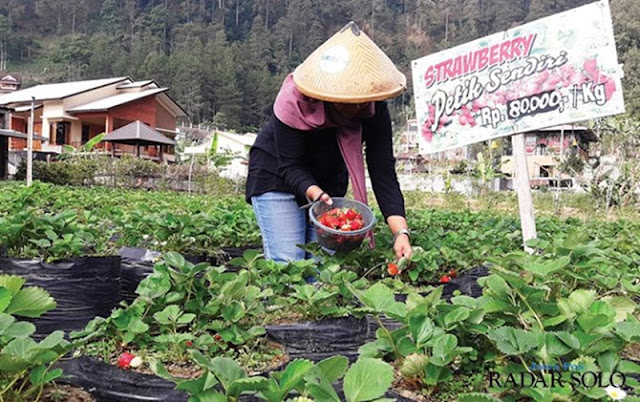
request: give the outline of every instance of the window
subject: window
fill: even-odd
[[[68,134],[70,130],[70,123],[66,122],[58,122],[56,125],[56,143],[57,145],[61,145],[68,144],[67,139]]]
[[[535,154],[538,155],[546,155],[547,153],[547,146],[544,144],[538,144],[536,148]]]
[[[88,125],[83,125],[82,128],[82,143],[83,145],[87,143],[90,139],[90,126]]]

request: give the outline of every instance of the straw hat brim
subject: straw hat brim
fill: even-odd
[[[383,90],[365,95],[339,95],[332,91],[324,91],[319,88],[311,86],[306,86],[303,80],[296,80],[297,73],[300,66],[294,72],[293,78],[296,86],[300,92],[309,97],[323,101],[339,103],[361,103],[385,100],[390,99],[400,94],[406,90],[407,86],[406,76],[398,71],[398,86],[394,89]]]
[[[362,103],[389,99],[403,92],[407,86],[407,80],[404,74],[400,72],[386,54],[354,23],[352,21],[315,50],[296,68],[293,74],[293,79],[296,86],[301,93],[312,98],[324,101],[340,103]]]

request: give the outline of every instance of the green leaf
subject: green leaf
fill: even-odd
[[[541,334],[527,331],[517,328],[503,326],[499,328],[489,331],[488,336],[491,340],[495,341],[498,348],[501,352],[510,355],[519,355],[527,352],[539,346],[542,339]]]
[[[485,284],[491,292],[491,294],[500,297],[507,297],[511,294],[511,290],[505,280],[499,275],[494,274],[487,277]]]
[[[189,402],[227,402],[230,400],[225,395],[219,392],[214,389],[209,389],[197,394],[196,399],[192,398],[189,399]]]
[[[325,378],[321,378],[320,381],[313,379],[309,379],[307,383],[307,388],[309,392],[310,397],[317,401],[328,402],[341,402],[341,400],[338,396],[331,382],[330,382]]]
[[[12,355],[21,359],[27,359],[32,351],[37,348],[36,342],[30,338],[18,338],[14,339],[2,349],[2,353],[5,354]]]
[[[153,315],[154,319],[159,323],[164,325],[168,325],[173,323],[177,321],[178,317],[182,314],[180,307],[176,305],[170,305],[165,307],[162,311],[158,312]]]
[[[460,402],[502,402],[498,399],[489,394],[479,393],[469,393],[467,394],[463,394],[458,397],[457,401]]]
[[[630,322],[626,321],[624,322],[620,322],[616,324],[615,329],[616,333],[628,342],[636,342],[640,341],[640,323],[636,322]]]
[[[50,382],[62,376],[64,370],[60,369],[54,369],[46,373],[44,380],[45,384]]]
[[[432,355],[429,362],[437,366],[444,366],[450,363],[454,357],[453,354],[458,342],[457,338],[451,334],[444,334],[436,339],[434,343],[432,351]]]
[[[569,300],[579,306],[581,310],[588,310],[590,306],[595,300],[597,296],[597,292],[594,290],[579,289],[572,292],[569,297]],[[580,310],[573,310],[576,312],[580,312]]]
[[[15,295],[6,311],[9,314],[32,318],[40,317],[42,314],[55,308],[57,304],[47,291],[39,287],[28,287],[22,289]]]
[[[606,297],[601,300],[608,302],[616,311],[615,322],[621,322],[626,319],[628,314],[633,314],[637,307],[636,303],[632,300],[626,297]]]
[[[239,301],[234,301],[229,304],[222,306],[221,312],[224,319],[231,322],[236,322],[243,318],[245,314],[245,310],[243,305]]]
[[[16,322],[9,326],[2,335],[12,338],[23,338],[28,337],[34,333],[35,333],[36,329],[35,325],[31,323],[27,322]]]
[[[144,333],[148,331],[149,329],[149,325],[143,322],[141,318],[137,318],[132,321],[131,321],[127,327],[127,330],[133,333],[138,334]]]
[[[39,343],[39,347],[43,349],[51,349],[59,345],[64,339],[64,331],[54,331],[46,337]]]
[[[9,305],[11,301],[12,297],[12,295],[11,291],[6,288],[2,287],[0,287],[0,313],[4,312]]]
[[[22,287],[26,281],[24,278],[18,276],[12,275],[0,275],[0,286],[5,288],[9,290],[12,295],[16,295]]]
[[[333,356],[323,360],[316,364],[316,366],[319,370],[324,378],[326,378],[328,382],[332,383],[340,378],[344,376],[348,367],[349,363],[348,358],[341,356]]]
[[[584,330],[586,333],[599,332],[594,330],[602,329],[612,324],[613,319],[603,314],[596,314],[582,313],[577,318],[577,322],[583,331]]]
[[[252,377],[242,378],[233,381],[227,393],[230,397],[237,397],[245,392],[256,391],[260,391],[265,389],[268,385],[268,380],[263,377],[256,376]]]
[[[196,315],[191,313],[185,313],[178,318],[176,322],[180,326],[185,325],[191,322],[195,319]]]
[[[2,335],[4,331],[10,327],[16,320],[14,317],[8,314],[0,313],[0,335]]]
[[[233,382],[241,378],[245,378],[246,374],[240,365],[232,359],[224,357],[217,357],[210,361],[209,367],[212,372],[220,382],[224,389],[228,391]]]
[[[574,349],[578,349],[580,345],[578,339],[567,333],[557,333],[547,332],[544,337],[544,343],[539,354],[545,362],[549,363],[555,358],[563,356],[569,353]]]
[[[465,307],[459,307],[451,311],[445,315],[444,320],[445,329],[452,328],[453,324],[465,321],[470,315],[470,310]]]
[[[637,364],[633,362],[626,360],[622,360],[618,366],[618,371],[619,371],[626,374],[640,374],[640,365]]]
[[[524,268],[535,275],[544,278],[548,277],[549,275],[562,269],[567,266],[570,262],[570,257],[566,256],[553,260],[547,260],[541,263],[533,262],[526,264]]]
[[[182,268],[186,266],[187,262],[184,257],[180,254],[176,252],[169,252],[164,255],[164,261],[171,266],[175,267],[176,268]]]
[[[416,346],[419,348],[423,348],[427,341],[429,341],[433,335],[435,326],[432,320],[427,317],[423,315],[418,315],[416,316],[411,316],[409,320],[409,327],[411,334]]]
[[[392,290],[386,286],[380,283],[377,283],[369,288],[362,296],[364,304],[368,307],[379,313],[384,313],[395,303],[396,303],[394,294]]]
[[[388,364],[379,359],[363,358],[354,363],[347,372],[344,378],[344,391],[347,402],[369,401],[381,397],[392,384],[394,376],[393,368]]]
[[[44,385],[44,381],[45,373],[47,369],[46,365],[42,364],[38,366],[31,370],[29,377],[30,382],[35,386],[37,386]]]
[[[279,385],[285,396],[290,391],[299,385],[304,377],[314,365],[311,361],[303,359],[297,359],[288,364],[284,371],[281,373]]]

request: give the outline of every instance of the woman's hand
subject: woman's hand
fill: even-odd
[[[322,190],[319,186],[315,185],[312,185],[307,189],[306,194],[307,198],[315,202],[319,199],[326,203],[328,205],[332,205],[332,200],[330,196]]]
[[[402,234],[397,237],[394,243],[393,249],[395,253],[398,260],[403,257],[410,258],[412,254],[412,249],[409,238],[406,234]]]
[[[396,255],[397,259],[404,257],[410,258],[412,254],[412,250],[408,234],[400,234],[394,238],[395,240],[393,245],[393,249]],[[387,218],[387,222],[392,233],[395,234],[402,230],[407,230],[408,226],[405,218],[401,216],[394,215]]]

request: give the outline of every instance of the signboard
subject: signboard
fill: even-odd
[[[420,129],[420,154],[427,154],[517,133],[521,133],[541,128],[591,119],[625,112],[620,78],[623,73],[618,63],[608,1],[603,0],[542,19],[413,61],[412,68],[417,117]]]

